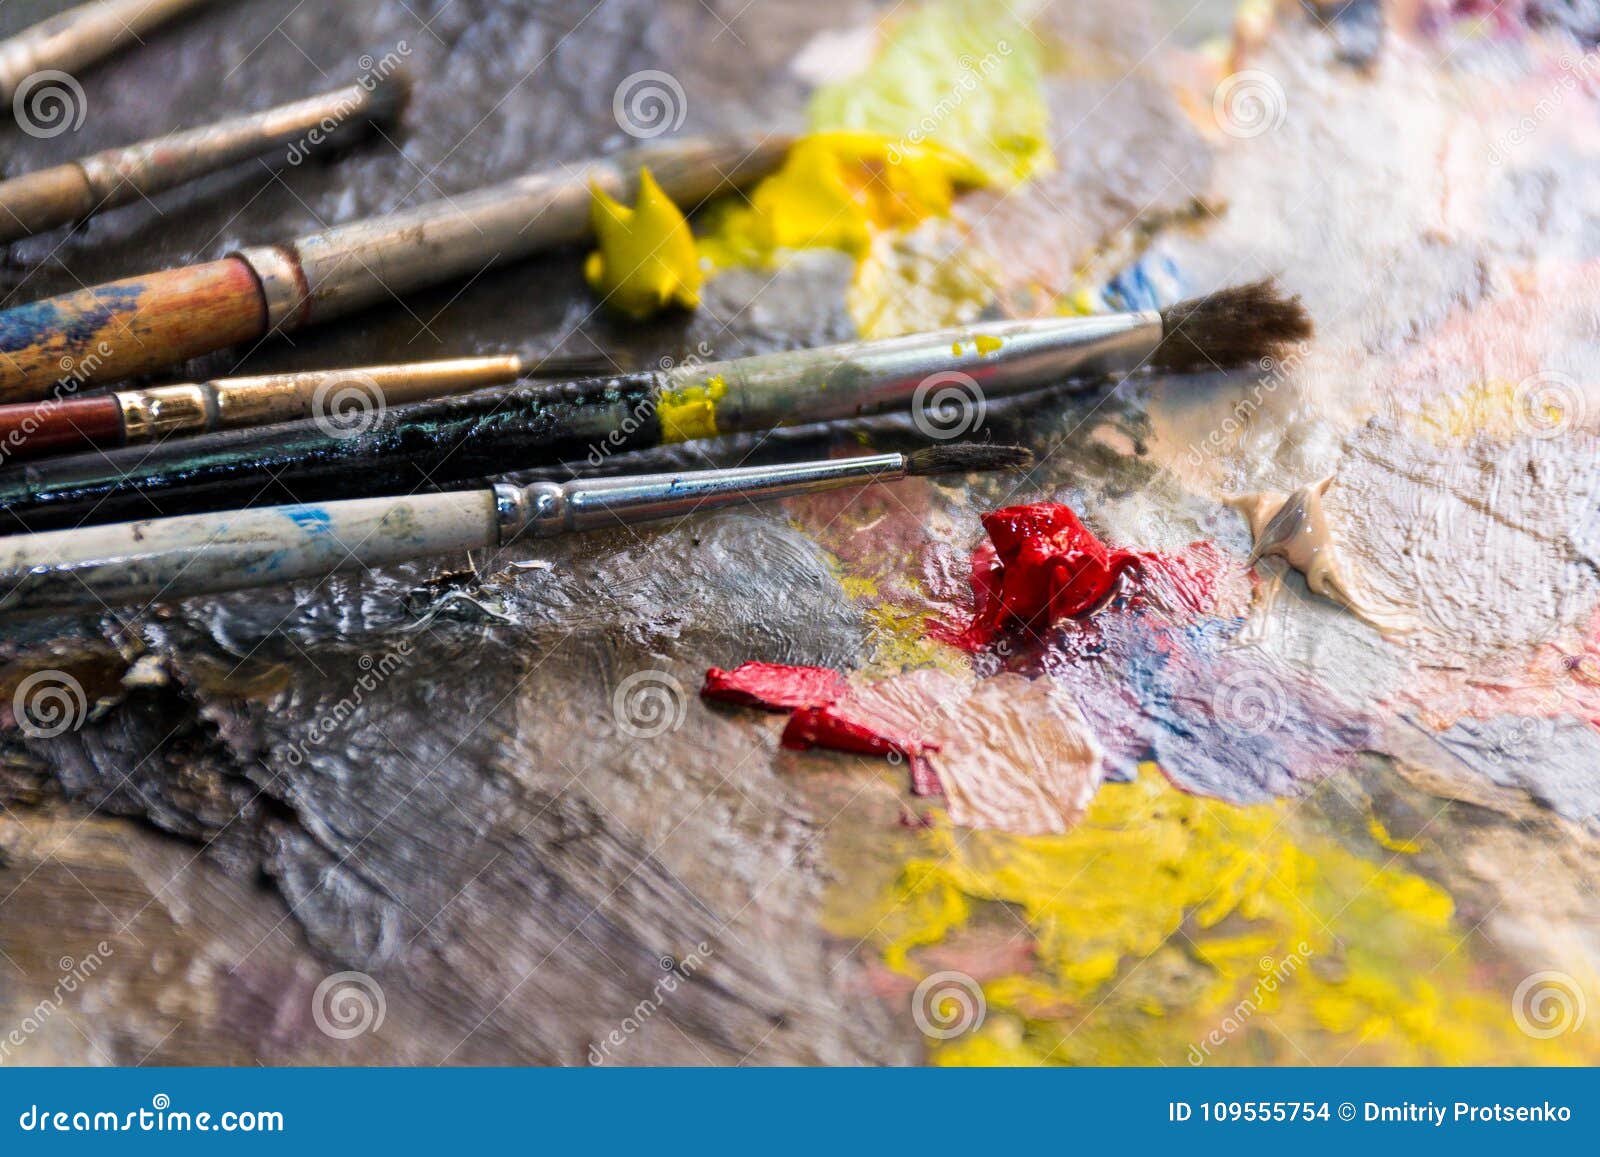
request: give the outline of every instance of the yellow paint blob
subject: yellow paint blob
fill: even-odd
[[[1548,385],[1533,378],[1524,383],[1495,379],[1473,384],[1464,390],[1429,401],[1411,419],[1412,428],[1438,445],[1462,445],[1482,435],[1503,443],[1560,430],[1572,425],[1578,398],[1575,386],[1563,385],[1561,379],[1554,377]]]
[[[715,437],[719,434],[716,418],[716,404],[727,394],[727,384],[721,376],[712,376],[702,384],[663,393],[658,403],[657,412],[664,442],[671,443]]]
[[[831,931],[868,945],[884,967],[915,981],[964,957],[998,962],[979,978],[987,1011],[982,1026],[948,1040],[928,1040],[933,1061],[943,1064],[1562,1063],[1600,1056],[1592,1031],[1538,1040],[1518,1030],[1507,1001],[1517,977],[1497,976],[1480,961],[1447,893],[1401,861],[1381,862],[1331,836],[1296,802],[1237,806],[1176,791],[1152,764],[1134,782],[1102,785],[1085,818],[1067,834],[1027,837],[938,826],[916,835],[921,852],[902,862],[868,902],[836,892],[829,900]],[[997,941],[1021,943],[1013,953],[983,949]]]
[[[791,150],[782,167],[756,187],[748,201],[725,201],[711,211],[701,249],[716,266],[769,264],[783,249],[834,248],[864,259],[877,231],[909,227],[927,218],[947,214],[958,189],[986,184],[985,174],[961,156],[936,146],[900,146],[887,137],[866,132],[828,132],[802,137]]]
[[[644,319],[670,306],[697,308],[703,275],[695,242],[683,214],[659,186],[647,167],[640,172],[638,196],[634,208],[626,207],[597,186],[592,186],[591,217],[600,247],[587,258],[585,278],[608,306],[636,319]]]

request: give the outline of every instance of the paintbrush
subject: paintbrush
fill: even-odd
[[[260,426],[308,418],[324,420],[332,430],[346,430],[370,414],[394,405],[458,394],[527,377],[545,378],[597,372],[607,367],[600,358],[544,358],[536,361],[513,355],[446,359],[424,362],[237,377],[27,403],[0,405],[0,463],[31,460],[91,448],[102,449],[145,444],[212,431]]]
[[[81,384],[117,380],[277,331],[286,332],[544,249],[580,241],[591,233],[591,185],[621,199],[633,199],[640,167],[647,165],[667,195],[690,208],[716,193],[741,186],[774,170],[787,148],[788,138],[768,137],[684,140],[534,173],[491,187],[308,235],[281,245],[250,247],[212,262],[131,278],[0,312],[0,402],[35,400],[66,376]]]
[[[920,476],[1023,468],[1033,458],[1025,448],[951,443],[916,451],[777,465],[519,485],[498,484],[489,489],[261,508],[26,535],[0,541],[0,613],[81,610],[279,584],[438,554],[507,546],[520,536],[546,537],[686,516],[703,510]]]
[[[1160,311],[992,323],[878,341],[858,342],[541,387],[494,387],[471,395],[389,409],[362,432],[331,433],[308,422],[215,434],[149,449],[78,455],[0,474],[0,529],[32,529],[242,506],[265,500],[295,501],[438,488],[524,469],[738,431],[764,430],[908,408],[930,438],[948,437],[974,427],[988,401],[1050,385],[1094,383],[1097,375],[1144,366],[1178,372],[1251,364],[1309,336],[1312,324],[1298,301],[1262,282],[1222,291]]]
[[[0,182],[0,244],[90,217],[179,185],[246,159],[289,146],[295,154],[308,154],[328,142],[349,137],[365,125],[394,119],[402,108],[409,88],[401,73],[392,73],[386,78],[368,78],[336,90],[277,107],[131,145],[105,150],[82,159]]]
[[[186,11],[211,2],[207,0],[100,0],[74,7],[34,25],[0,43],[0,104],[9,109],[25,82],[34,74],[55,70],[70,72],[96,61],[139,38],[140,34]]]

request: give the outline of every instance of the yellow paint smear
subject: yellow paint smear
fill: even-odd
[[[712,376],[703,384],[663,393],[658,403],[657,411],[663,442],[670,443],[716,437],[719,433],[716,417],[716,404],[727,394],[727,384],[721,376]]]
[[[634,208],[626,207],[597,186],[592,186],[591,218],[600,247],[587,258],[584,276],[593,290],[601,295],[606,305],[634,319],[644,319],[668,307],[697,308],[699,292],[703,277],[695,242],[684,215],[659,186],[647,167],[640,172],[638,197]]]
[[[933,1060],[940,1064],[1562,1063],[1597,1054],[1592,1033],[1535,1040],[1517,1029],[1508,1001],[1512,985],[1478,963],[1446,892],[1402,863],[1375,863],[1309,823],[1303,806],[1288,802],[1242,807],[1179,792],[1150,764],[1135,783],[1102,785],[1082,822],[1062,835],[1027,837],[937,827],[917,836],[922,848],[865,904],[837,894],[830,899],[831,930],[868,943],[886,968],[914,980],[939,969],[963,945],[1002,933],[1025,940],[1032,953],[981,979],[987,1015],[979,1028],[946,1041],[928,1040]]]
[[[1457,393],[1429,401],[1410,420],[1414,431],[1440,445],[1462,445],[1479,436],[1486,436],[1501,442],[1509,442],[1545,431],[1561,429],[1569,417],[1558,390],[1544,395],[1520,383],[1494,379],[1474,384]]]

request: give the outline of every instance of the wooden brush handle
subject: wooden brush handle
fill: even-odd
[[[80,609],[185,597],[321,578],[340,570],[373,567],[431,555],[499,545],[499,533],[494,491],[478,490],[391,498],[362,499],[177,517],[0,538],[0,613]]]
[[[259,285],[247,264],[233,257],[218,261],[119,281],[0,312],[0,402],[28,401],[44,397],[59,383],[83,384],[121,379],[266,334],[266,312]]]
[[[31,459],[47,455],[97,447],[106,448],[118,446],[123,442],[123,419],[121,407],[115,396],[103,396],[0,405],[0,464]]]

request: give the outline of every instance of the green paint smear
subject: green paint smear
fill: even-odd
[[[1004,7],[985,0],[940,0],[922,7],[896,25],[869,70],[818,92],[813,101],[810,120],[815,131],[848,130],[878,133],[905,145],[936,144],[968,158],[995,182],[1011,185],[1051,166],[1042,44],[1023,20]]]

